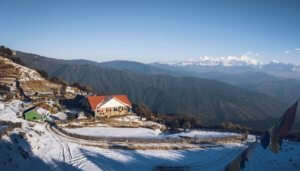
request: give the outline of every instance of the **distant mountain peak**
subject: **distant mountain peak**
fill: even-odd
[[[204,56],[196,58],[193,58],[181,61],[162,62],[158,62],[154,64],[161,64],[178,67],[200,67],[198,68],[204,67],[208,67],[217,68],[215,67],[224,68],[245,67],[249,69],[249,68],[260,69],[269,69],[274,70],[272,69],[278,70],[279,68],[291,72],[299,72],[300,70],[300,65],[292,64],[293,63],[288,63],[276,60],[272,60],[268,63],[264,63],[256,59],[250,57],[246,55],[241,55],[243,56],[228,56],[218,57]]]
[[[245,55],[241,55],[243,56],[225,56],[217,57],[207,56],[203,56],[196,58],[186,60],[182,61],[176,61],[164,63],[162,64],[166,64],[176,66],[222,66],[226,67],[237,66],[258,66],[262,64],[263,63],[253,58],[251,58]]]

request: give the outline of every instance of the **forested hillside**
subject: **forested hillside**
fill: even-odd
[[[267,119],[271,119],[279,116],[284,109],[284,105],[277,100],[268,96],[238,88],[222,82],[192,77],[175,77],[167,75],[151,75],[141,74],[98,66],[100,64],[87,61],[77,60],[71,61],[51,59],[29,54],[19,53],[16,55],[21,58],[24,63],[34,68],[47,71],[50,76],[58,77],[72,83],[77,82],[81,84],[90,85],[98,94],[113,94],[124,93],[129,95],[133,102],[139,104],[143,103],[150,107],[153,111],[161,113],[177,114],[182,115],[187,114],[196,116],[200,118],[204,124],[215,125],[224,122],[230,122],[242,124],[249,126],[254,126],[265,127],[269,125],[260,123]]]

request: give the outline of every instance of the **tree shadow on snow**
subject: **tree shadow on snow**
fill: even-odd
[[[85,157],[89,161],[96,165],[100,169],[107,171],[132,170],[153,170],[157,166],[181,166],[185,167],[189,165],[193,167],[199,168],[198,170],[202,168],[210,168],[215,167],[215,163],[218,159],[222,160],[224,164],[220,166],[222,167],[232,159],[232,155],[239,151],[239,149],[228,149],[224,151],[223,155],[220,155],[220,149],[216,148],[217,149],[201,150],[189,150],[165,151],[158,151],[153,150],[149,151],[121,150],[111,150],[101,149],[104,151],[98,152],[92,151],[84,149],[80,149],[80,151]],[[231,157],[230,155],[226,157],[231,152]]]
[[[70,170],[80,170],[66,163],[60,161],[54,160],[53,160],[49,163],[47,163],[33,154],[31,145],[29,144],[24,135],[25,134],[19,133],[13,133],[9,135],[9,139],[5,138],[4,140],[3,136],[0,140],[0,166],[1,170],[10,171],[18,171],[18,170],[22,171],[26,170],[37,171]]]

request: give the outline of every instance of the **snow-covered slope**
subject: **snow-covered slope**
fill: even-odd
[[[65,130],[71,133],[80,134],[78,135],[97,136],[117,137],[147,137],[149,138],[154,137],[158,137],[158,135],[162,132],[159,130],[155,131],[155,130],[144,128],[124,128],[104,127],[83,127],[85,128],[81,128],[65,129]]]
[[[164,134],[159,130],[154,130],[146,128],[125,128],[105,127],[85,127],[81,128],[66,128],[65,130],[68,132],[81,135],[91,136],[118,137],[136,137],[155,138],[178,137],[182,136],[183,137],[199,138],[218,137],[224,137],[235,136],[239,135],[237,133],[223,132],[210,131],[198,130],[192,130],[190,131],[173,134]]]
[[[282,148],[279,154],[275,154],[268,150],[263,149],[260,145],[257,145],[250,159],[246,165],[246,167],[244,171],[299,171],[300,169],[300,143],[285,141],[284,140],[282,147]]]
[[[5,104],[4,109],[0,109],[0,120],[8,120],[16,122],[22,122],[22,127],[15,130],[2,138],[0,142],[0,169],[7,171],[41,170],[45,171],[50,170],[93,170],[114,171],[125,170],[138,171],[142,170],[149,171],[153,170],[156,166],[175,166],[179,167],[184,166],[189,170],[200,171],[198,170],[210,171],[223,170],[226,165],[244,149],[247,147],[243,144],[226,144],[213,147],[189,150],[128,150],[106,149],[82,145],[78,143],[69,142],[53,133],[48,131],[45,124],[31,123],[16,117],[16,113],[20,110],[20,101],[12,101],[14,102]],[[280,154],[274,154],[267,150],[263,149],[258,145],[246,166],[247,171],[283,170],[296,171],[300,169],[300,143],[288,142],[284,141]],[[221,135],[223,133],[211,132],[192,131],[188,133],[178,135],[193,136]]]

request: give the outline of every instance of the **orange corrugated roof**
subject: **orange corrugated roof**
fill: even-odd
[[[88,96],[88,101],[92,110],[94,110],[98,104],[102,102],[105,98],[105,96]]]
[[[130,108],[132,104],[129,99],[127,95],[114,95],[113,97],[118,99],[122,102],[130,106]]]
[[[109,96],[88,96],[88,101],[92,110],[94,110],[97,106],[98,104],[103,102],[105,99],[110,98],[115,98],[128,105],[131,107],[132,104],[131,104],[130,100],[129,100],[127,95],[113,95]]]

